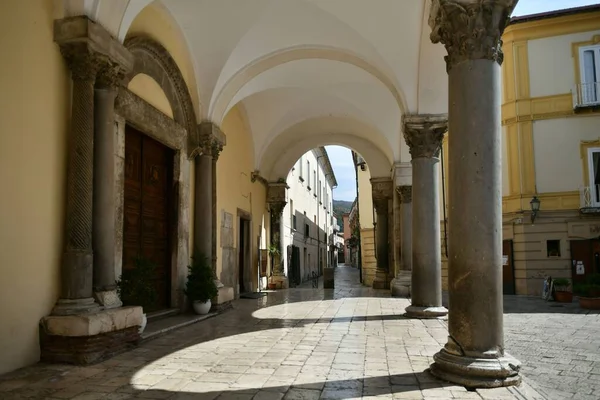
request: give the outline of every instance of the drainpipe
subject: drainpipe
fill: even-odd
[[[447,222],[446,211],[445,188],[445,180],[444,157],[444,153],[442,145],[441,156],[441,163],[442,185],[442,189],[443,211],[444,233],[444,247],[446,258],[448,258],[447,232]]]

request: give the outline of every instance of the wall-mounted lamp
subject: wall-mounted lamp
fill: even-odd
[[[534,222],[538,212],[540,208],[540,201],[535,195],[530,202],[530,206],[532,211],[531,218],[531,220],[532,224]]]
[[[365,171],[366,169],[366,163],[364,159],[360,156],[357,157],[357,162],[356,166],[360,167],[361,171]]]

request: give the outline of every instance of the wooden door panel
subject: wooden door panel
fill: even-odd
[[[515,282],[514,270],[513,257],[513,244],[512,240],[503,240],[503,264],[502,268],[503,290],[503,294],[512,295],[516,293]]]
[[[573,284],[584,283],[587,275],[593,270],[592,240],[570,240],[571,255],[572,259],[571,262],[572,278]],[[577,263],[579,262],[583,263],[585,274],[581,275],[577,274]]]
[[[135,130],[127,125],[126,136],[124,231],[124,245],[123,260],[124,268],[135,268],[134,259],[139,255],[152,262],[156,267],[154,279],[154,284],[158,297],[156,309],[169,307],[171,261],[170,256],[169,220],[168,222],[170,202],[173,156],[172,151],[161,144]]]

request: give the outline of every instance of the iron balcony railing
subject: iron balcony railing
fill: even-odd
[[[573,104],[574,108],[591,107],[600,105],[600,82],[592,82],[590,83],[577,84],[573,92]]]
[[[580,209],[589,209],[600,208],[600,185],[591,185],[593,186],[584,187],[580,188]]]

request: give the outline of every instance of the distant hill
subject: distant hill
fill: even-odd
[[[334,198],[333,203],[333,209],[335,214],[338,219],[338,223],[343,232],[343,228],[342,215],[350,212],[353,203],[352,201],[336,200]]]

